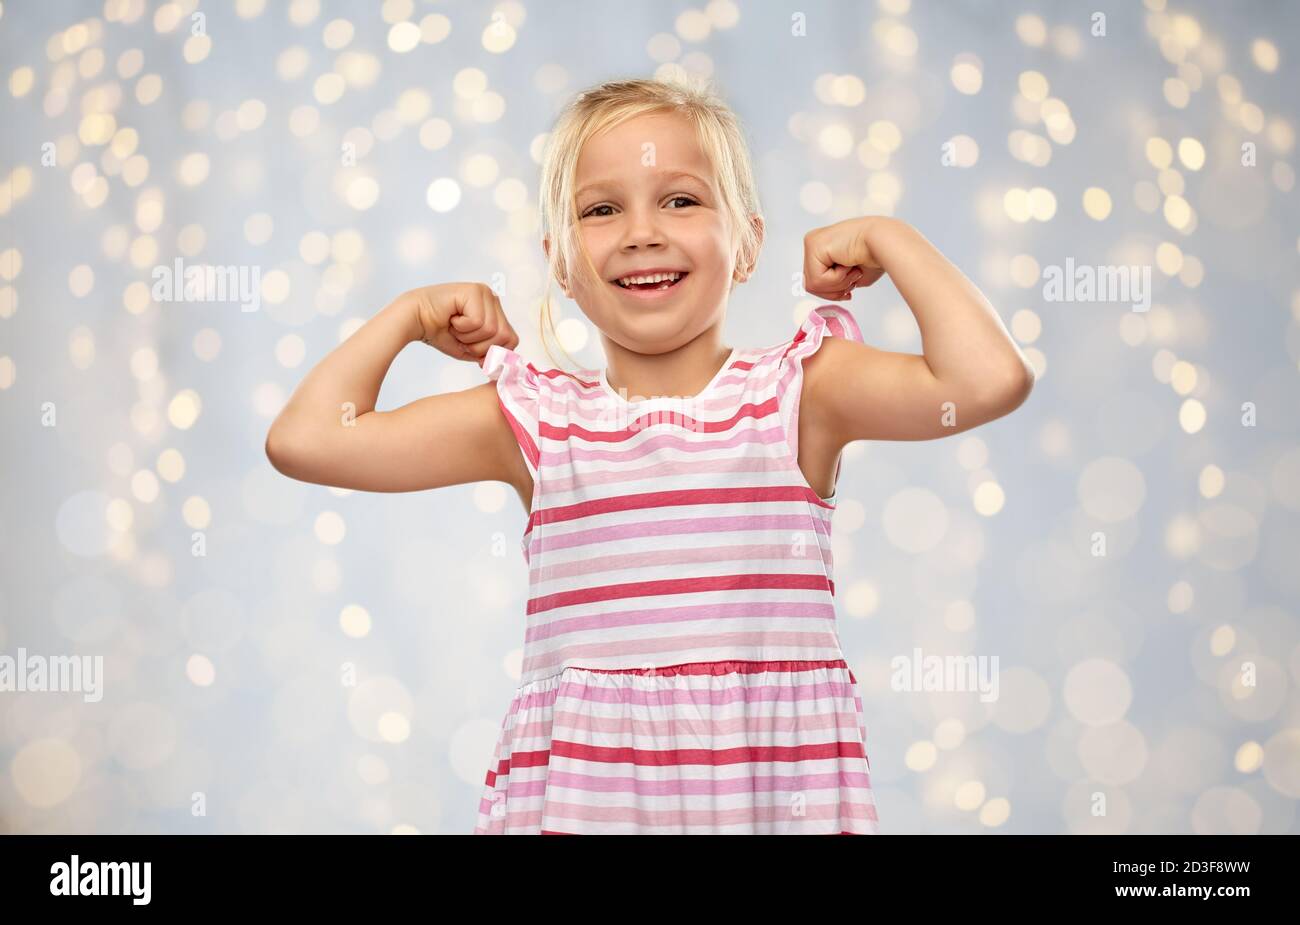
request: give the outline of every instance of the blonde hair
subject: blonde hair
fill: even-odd
[[[569,283],[571,268],[578,267],[582,277],[596,284],[601,281],[577,230],[575,176],[580,153],[587,139],[640,115],[669,112],[686,117],[696,132],[697,140],[713,170],[721,195],[723,209],[731,220],[733,249],[738,247],[737,271],[749,276],[757,261],[761,239],[750,218],[761,213],[744,131],[739,119],[702,77],[672,79],[628,79],[607,81],[577,94],[559,114],[546,142],[541,168],[539,203],[542,236],[551,238],[546,287],[540,312],[542,346],[553,362],[546,340],[547,330],[568,358],[556,336],[551,315],[551,283],[559,278]],[[732,289],[738,281],[733,273]],[[574,257],[581,253],[581,265]]]

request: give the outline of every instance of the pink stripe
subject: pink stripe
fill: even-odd
[[[806,703],[828,698],[851,699],[853,686],[846,680],[841,682],[823,678],[806,683],[756,684],[742,686],[701,688],[683,687],[662,688],[647,690],[630,685],[611,687],[584,684],[577,680],[566,680],[558,689],[556,699],[573,700],[595,704],[625,703],[635,705],[669,704],[674,705],[698,705],[704,703],[718,707],[740,702],[747,703]]]
[[[527,427],[526,422],[520,422],[517,417],[508,410],[503,400],[498,395],[498,403],[527,460],[530,465],[531,473],[536,477],[540,460],[540,452]]]
[[[529,616],[549,610],[604,601],[665,595],[694,594],[707,592],[749,590],[830,590],[829,580],[824,573],[758,573],[754,574],[729,574],[678,579],[660,579],[572,589],[531,598],[527,602],[526,612]]]
[[[870,788],[869,774],[842,770],[832,772],[779,775],[742,775],[724,778],[702,778],[680,777],[658,780],[626,776],[604,777],[560,771],[551,768],[545,776],[534,780],[512,778],[509,789],[511,799],[545,795],[549,786],[592,793],[633,795],[645,797],[697,796],[701,795],[728,796],[752,792],[768,794],[817,791],[848,788]]]
[[[555,758],[606,764],[630,764],[654,767],[751,765],[779,762],[792,764],[801,762],[861,758],[861,743],[834,741],[802,744],[793,746],[747,745],[714,748],[710,747],[648,749],[631,746],[598,746],[571,742],[557,738],[552,740],[548,756],[553,768]]]
[[[767,560],[782,561],[819,562],[823,565],[829,564],[820,545],[815,543],[805,544],[805,555],[792,554],[792,543],[785,542],[778,544],[727,545],[650,550],[616,555],[577,559],[573,561],[530,570],[530,581],[538,584],[559,579],[597,575],[640,568],[660,568],[672,565],[708,562],[736,563],[759,562]]]
[[[605,431],[591,430],[579,424],[569,423],[564,428],[541,421],[539,433],[544,438],[563,442],[575,437],[598,443],[617,443],[642,434],[647,426],[663,419],[657,415],[640,415],[628,421],[628,429]],[[672,421],[694,433],[714,433],[729,431],[740,421],[747,418],[760,419],[777,412],[778,400],[774,397],[760,403],[745,403],[731,417],[717,421],[700,420],[690,416],[675,414],[671,415]]]
[[[726,825],[748,827],[758,823],[774,827],[788,825],[793,829],[798,824],[806,821],[839,820],[862,834],[873,833],[878,822],[874,805],[840,803],[821,808],[808,805],[806,814],[793,821],[788,807],[763,810],[737,810],[722,814],[710,811],[672,812],[620,811],[611,813],[602,810],[580,818],[572,805],[547,802],[547,818],[557,816],[575,821],[635,823],[635,831],[650,831],[652,827],[662,828],[667,833],[690,832],[692,826],[702,834],[713,834]],[[542,826],[542,809],[508,813],[504,819],[490,819],[491,831],[547,832]],[[489,821],[487,800],[481,808],[484,820]]]
[[[683,465],[681,460],[668,459],[640,468],[596,470],[584,472],[581,478],[549,473],[544,486],[544,497],[556,497],[576,491],[585,491],[597,486],[627,484],[664,479],[680,479],[683,475]],[[694,459],[689,462],[689,477],[694,478],[706,475],[729,474],[748,476],[765,476],[770,479],[790,477],[790,470],[780,465],[780,460],[747,456],[731,457],[722,457]],[[777,430],[777,440],[781,439]]]
[[[545,814],[548,820],[572,820],[633,823],[639,828],[667,827],[674,828],[695,826],[715,830],[726,826],[791,821],[847,819],[876,822],[875,805],[838,802],[805,805],[799,817],[794,817],[790,805],[744,807],[727,810],[646,810],[636,807],[593,807],[547,800]]]
[[[701,729],[718,738],[742,733],[766,737],[779,733],[827,732],[832,731],[841,736],[851,733],[855,736],[861,737],[860,723],[855,712],[841,706],[837,711],[792,717],[788,716],[747,714],[723,719],[691,720],[688,734],[694,735]],[[512,729],[511,738],[515,743],[548,738],[552,727],[567,730],[582,729],[593,734],[619,734],[627,732],[627,718],[623,716],[599,716],[560,710],[542,719],[519,723]],[[683,722],[676,714],[664,719],[637,719],[635,733],[659,740],[670,740],[683,734]],[[534,704],[534,709],[548,704]]]
[[[532,513],[538,523],[551,524],[610,513],[693,505],[746,505],[765,502],[805,501],[829,509],[833,506],[819,498],[809,487],[796,485],[786,486],[769,486],[718,487],[645,492],[628,495],[620,495],[543,508]]]
[[[537,552],[551,551],[650,536],[666,536],[670,535],[784,530],[789,531],[807,530],[810,520],[817,534],[828,535],[829,528],[821,516],[793,515],[780,515],[725,517],[707,517],[692,519],[680,519],[609,525],[564,533],[536,537],[532,545]]]

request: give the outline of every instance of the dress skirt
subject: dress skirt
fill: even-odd
[[[520,685],[505,717],[479,809],[476,834],[877,834],[877,813],[870,782],[862,704],[853,675],[843,660],[827,661],[719,661],[627,670],[565,667],[558,674]]]

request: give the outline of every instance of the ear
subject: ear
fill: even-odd
[[[753,216],[753,223],[758,240],[758,244],[760,248],[764,240],[765,230],[765,223],[762,216],[757,214]]]
[[[757,239],[755,251],[755,258],[742,266],[741,261],[741,255],[737,252],[737,264],[733,278],[738,282],[744,282],[753,272],[756,264],[757,256],[761,249],[764,240],[765,224],[761,215],[755,214],[750,217]]]
[[[551,246],[551,242],[549,236],[544,236],[542,243],[544,252],[549,265]],[[572,299],[573,297],[567,285],[567,281],[561,278],[556,279],[564,292],[566,297]]]

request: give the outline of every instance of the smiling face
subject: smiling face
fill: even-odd
[[[681,116],[667,113],[637,116],[586,142],[578,160],[575,179],[577,231],[600,279],[586,280],[580,254],[575,254],[565,290],[606,338],[636,353],[655,354],[677,349],[722,320],[736,265],[736,242],[711,166],[689,123]],[[656,268],[683,274],[670,288],[635,290],[619,286],[618,279]]]

